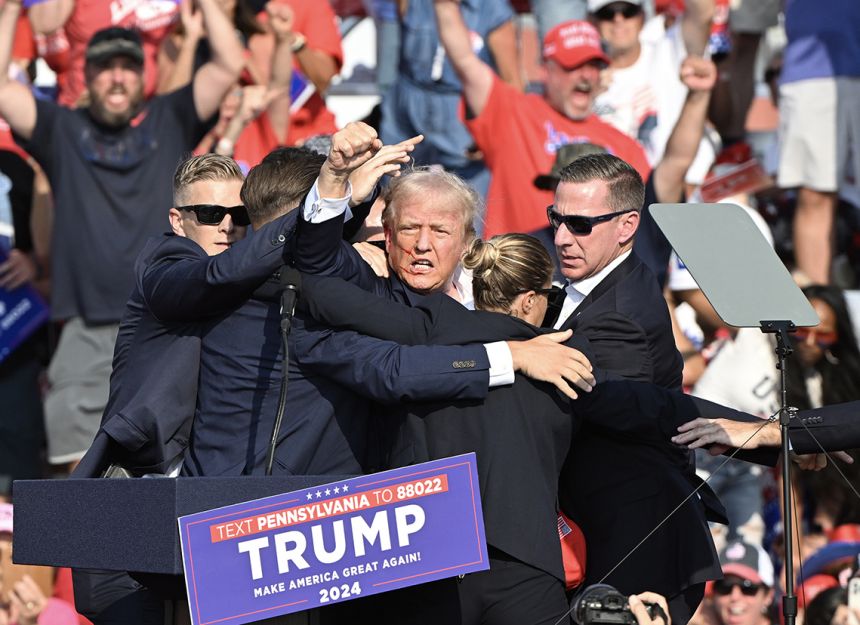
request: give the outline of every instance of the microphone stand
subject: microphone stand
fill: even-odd
[[[301,276],[297,270],[291,267],[285,267],[281,270],[280,283],[283,288],[281,299],[281,311],[280,331],[284,354],[282,365],[282,376],[278,407],[266,460],[265,476],[270,476],[272,472],[274,457],[285,410],[287,388],[289,373],[289,352],[288,339],[291,328],[291,323],[300,291],[301,283]]]
[[[795,417],[797,410],[787,405],[787,387],[786,372],[787,358],[793,353],[788,334],[796,330],[794,322],[784,321],[761,321],[761,332],[775,334],[777,343],[775,351],[778,357],[777,366],[780,372],[780,382],[781,398],[779,414],[779,420],[781,432],[783,496],[783,529],[785,541],[785,593],[782,599],[782,607],[785,625],[794,625],[797,612],[797,600],[794,589],[793,539],[791,493],[791,468],[789,438],[789,423],[791,418]]]

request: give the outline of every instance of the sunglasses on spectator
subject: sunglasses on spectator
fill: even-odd
[[[601,21],[614,21],[616,15],[620,13],[626,19],[630,19],[640,14],[642,10],[642,7],[627,3],[619,3],[621,4],[610,5],[606,6],[595,12],[597,19]]]
[[[638,209],[627,209],[593,217],[580,215],[562,215],[554,210],[554,205],[547,206],[547,214],[549,222],[553,229],[556,230],[563,224],[573,235],[588,235],[592,232],[594,225],[609,221],[618,216],[631,212],[635,212]]]
[[[193,212],[196,216],[199,223],[205,225],[219,225],[226,215],[229,213],[235,226],[247,226],[251,223],[245,207],[241,205],[230,207],[226,207],[214,204],[198,204],[176,207],[176,210]]]
[[[801,342],[805,342],[810,336],[813,336],[817,345],[823,348],[831,347],[838,342],[838,335],[836,331],[826,332],[821,332],[814,329],[816,328],[798,327],[795,333],[796,338]]]
[[[760,584],[756,584],[750,580],[728,581],[723,579],[714,581],[713,590],[716,595],[725,596],[732,594],[734,588],[738,587],[743,595],[750,597],[754,596],[764,587]]]

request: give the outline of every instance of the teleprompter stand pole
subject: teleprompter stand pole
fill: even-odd
[[[811,327],[819,324],[818,316],[773,249],[743,208],[731,204],[651,204],[650,213],[723,321],[728,325],[741,328],[759,328],[762,332],[776,334],[778,365],[781,374],[781,405],[779,413],[783,459],[783,514],[786,543],[786,591],[782,601],[786,625],[794,625],[797,612],[797,601],[794,592],[791,493],[788,427],[796,411],[787,406],[786,361],[792,350],[788,335],[798,326]]]
[[[777,343],[775,351],[778,357],[777,366],[780,372],[780,390],[781,396],[779,418],[781,433],[783,496],[783,528],[785,543],[785,593],[782,599],[782,607],[785,625],[795,625],[795,618],[797,614],[797,600],[794,590],[793,541],[790,471],[791,467],[789,440],[789,423],[797,409],[787,406],[787,391],[786,370],[787,358],[792,354],[793,350],[790,344],[788,334],[796,330],[795,324],[790,321],[762,321],[761,326],[762,332],[775,334]]]

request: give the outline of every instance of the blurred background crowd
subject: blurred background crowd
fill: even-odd
[[[736,203],[745,209],[795,277],[821,319],[820,326],[799,330],[789,371],[789,404],[801,408],[860,399],[860,290],[860,55],[860,2],[852,0],[461,0],[460,6],[473,52],[496,71],[489,97],[465,124],[461,75],[439,37],[433,0],[216,0],[244,46],[240,77],[221,100],[217,116],[194,151],[232,155],[245,173],[276,146],[304,145],[326,153],[328,136],[351,120],[370,123],[387,145],[421,133],[426,138],[413,152],[414,164],[443,167],[465,178],[487,201],[476,231],[488,236],[515,230],[541,234],[557,171],[580,154],[606,150],[627,160],[655,185],[656,200]],[[73,203],[87,203],[88,189],[73,191],[69,180],[57,180],[14,140],[9,124],[0,120],[0,290],[29,289],[44,301],[52,317],[0,361],[0,497],[11,502],[13,480],[65,476],[85,452],[107,400],[110,360],[91,367],[79,346],[73,361],[52,358],[71,321],[81,318],[93,327],[120,319],[70,306],[69,285],[109,279],[112,266],[81,276],[87,265],[70,260],[86,253],[87,238],[70,235],[70,224],[93,216]],[[130,45],[142,51],[143,100],[182,90],[221,50],[209,38],[203,9],[190,0],[46,0],[25,4],[17,22],[7,78],[28,86],[37,99],[72,108],[89,106],[88,45],[94,34],[112,25],[131,30]],[[698,465],[728,507],[731,525],[713,528],[727,580],[715,583],[696,620],[702,624],[757,625],[776,621],[783,548],[777,473],[701,454]],[[735,329],[722,323],[682,263],[674,254],[662,275],[689,393],[767,417],[780,406],[773,340],[756,329]],[[842,624],[847,580],[860,552],[860,496],[831,468],[796,478],[799,596],[810,625]],[[14,607],[17,623],[64,623],[78,619],[55,604],[71,601],[66,573],[13,572],[4,546],[1,612]],[[110,192],[160,195],[173,181],[137,179]],[[132,217],[127,225],[135,234],[125,253],[133,259],[146,237],[158,233]],[[102,369],[81,395],[63,386],[80,369]],[[528,117],[515,104],[520,96],[537,118],[533,130],[507,132]],[[10,510],[0,506],[0,546],[12,533]],[[372,214],[358,238],[379,239],[382,229]],[[166,140],[172,125],[156,125],[153,141]],[[859,468],[838,464],[855,488]],[[665,182],[673,164],[681,168],[677,186]],[[563,83],[572,96],[565,102],[553,101]]]

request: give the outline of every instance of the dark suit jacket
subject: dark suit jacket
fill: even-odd
[[[391,404],[403,399],[480,398],[486,394],[489,364],[483,347],[404,347],[347,332],[336,333],[300,318],[295,319],[290,340],[287,404],[276,457],[276,472],[292,474],[352,474],[375,468],[368,428],[374,409],[368,398]],[[279,294],[276,280],[273,290],[262,289],[221,314],[201,323],[200,371],[195,421],[184,469],[189,475],[236,475],[262,472],[268,443],[277,409],[284,355],[279,332]],[[208,298],[197,291],[198,278],[206,275],[209,262],[200,250],[190,250],[168,255],[150,267],[142,281],[143,296],[151,310],[174,321],[199,321],[211,314],[206,310]],[[248,265],[258,263],[254,258],[247,258]],[[255,265],[254,275],[259,275],[260,267]]]
[[[732,416],[746,421],[756,418],[649,384],[636,383],[596,371],[600,383],[596,390],[571,403],[552,387],[517,375],[514,385],[492,389],[484,402],[450,402],[402,406],[402,420],[391,456],[393,466],[476,451],[488,543],[529,564],[563,580],[556,520],[556,487],[562,463],[580,423],[590,423],[596,430],[637,445],[671,448],[668,440],[679,424],[699,416]],[[515,338],[533,338],[541,331],[513,317],[480,311],[470,312],[445,295],[427,296],[410,308],[378,297],[342,280],[309,276],[304,279],[303,304],[312,316],[334,327],[348,328],[407,344],[483,342]],[[570,344],[591,356],[588,340],[574,336]],[[605,460],[590,470],[599,473],[612,466]],[[764,454],[760,457],[772,463],[774,454]],[[593,545],[599,556],[602,545]]]
[[[121,322],[114,354],[109,399],[102,417],[102,425],[91,448],[76,469],[74,477],[98,477],[110,463],[117,463],[136,474],[164,472],[170,462],[183,452],[188,444],[196,400],[200,350],[200,319],[208,315],[222,313],[245,299],[281,265],[285,241],[294,233],[296,213],[292,212],[264,226],[219,255],[208,257],[199,246],[189,239],[168,234],[150,239],[135,262],[135,285]],[[175,272],[181,276],[180,288],[165,294],[161,282]]]
[[[659,524],[703,482],[695,475],[692,454],[680,448],[658,448],[598,435],[586,426],[573,445],[562,475],[559,491],[561,506],[583,527],[589,551],[586,584],[603,580],[627,594],[649,589],[671,597],[689,586],[720,577],[721,569],[706,520],[726,522],[723,506],[706,484],[663,524]],[[653,275],[633,253],[596,286],[561,327],[589,339],[595,354],[594,365],[631,380],[655,383],[666,388],[680,389],[683,361],[674,344],[667,307]],[[596,474],[592,468],[606,458],[614,458],[610,469]],[[661,525],[643,544],[637,546],[656,526]],[[611,570],[632,550],[632,554],[610,574]]]

